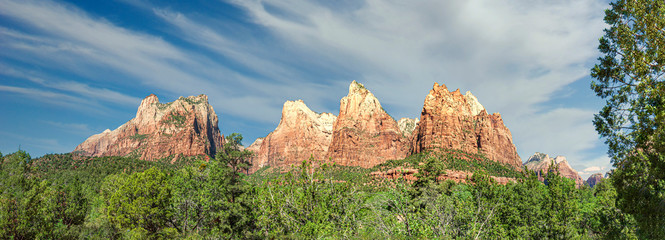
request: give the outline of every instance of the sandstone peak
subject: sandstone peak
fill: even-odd
[[[485,108],[481,105],[476,97],[469,91],[468,90],[464,96],[466,101],[470,108],[471,112],[474,116],[480,114]]]
[[[411,151],[417,153],[434,149],[454,149],[474,153],[479,152],[483,153],[491,160],[521,168],[522,164],[521,160],[512,141],[512,136],[499,114],[488,115],[484,108],[470,92],[463,96],[458,89],[452,92],[443,84],[435,83],[432,89],[426,97],[424,102],[419,124],[414,133]]]
[[[316,159],[324,159],[331,141],[333,129],[333,124],[336,118],[332,113],[323,113],[319,114],[309,109],[305,103],[301,100],[295,101],[286,101],[283,106],[280,122],[274,131],[269,134],[264,138],[259,138],[251,145],[246,149],[256,153],[252,159],[252,166],[249,172],[254,172],[259,169],[266,166],[285,168],[299,163],[312,157]]]
[[[397,159],[405,157],[408,151],[407,146],[407,141],[401,133],[396,121],[388,114],[383,109],[378,99],[363,85],[355,81],[350,84],[349,90],[349,94],[340,100],[340,111],[334,125],[333,136],[329,151],[327,156],[331,158],[337,163],[342,165],[353,166],[370,167],[386,161],[390,159]]]
[[[552,165],[552,163],[557,166],[560,174],[565,177],[571,179],[575,181],[577,187],[582,186],[584,182],[577,172],[570,166],[567,160],[564,156],[558,156],[554,158],[549,157],[549,155],[542,153],[537,152],[531,156],[527,162],[524,165],[527,169],[536,172],[542,182],[545,176],[541,174],[547,174],[547,173]]]
[[[173,102],[161,104],[156,95],[152,94],[143,99],[137,111],[136,117],[112,131],[108,130],[92,136],[78,146],[74,151],[91,156],[122,156],[131,155],[146,160],[152,160],[159,159],[173,155],[208,155],[213,156],[223,143],[223,137],[218,130],[218,118],[213,109],[208,103],[208,99],[206,95],[193,96],[185,98],[181,97]]]
[[[349,86],[349,95],[354,94],[365,94],[369,92],[365,87],[363,84],[359,83],[355,80],[353,80],[351,84]]]

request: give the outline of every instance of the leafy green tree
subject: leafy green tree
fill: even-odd
[[[606,100],[606,104],[594,119],[594,125],[601,136],[605,137],[615,167],[614,182],[619,199],[619,208],[634,215],[639,224],[639,233],[643,238],[665,239],[665,182],[665,108],[665,85],[664,81],[665,67],[665,5],[664,1],[642,0],[619,0],[610,3],[611,9],[606,10],[605,22],[609,25],[600,41],[599,50],[604,55],[599,58],[599,63],[594,66],[591,73],[594,80],[591,86],[598,96]]]
[[[47,181],[41,181],[29,175],[29,165],[30,155],[23,151],[19,150],[18,152],[3,157],[0,166],[0,210],[0,236],[9,238],[18,239],[53,238],[60,238],[56,234],[63,226],[57,224],[58,220],[55,215],[55,192]]]
[[[234,172],[246,172],[251,166],[250,158],[253,154],[253,152],[246,150],[241,150],[243,138],[241,134],[237,133],[233,133],[226,137],[226,142],[224,145],[223,151],[217,153],[216,158],[219,162],[226,163]]]
[[[542,204],[544,204],[543,208],[545,220],[543,230],[547,239],[567,239],[578,238],[585,232],[579,226],[581,220],[579,214],[579,196],[577,195],[574,181],[559,175],[558,170],[550,171],[545,178],[547,184],[548,194]]]
[[[116,182],[110,182],[106,184],[118,186],[117,190],[107,193],[107,213],[109,221],[116,229],[127,230],[134,232],[144,232],[151,236],[156,236],[169,232],[167,224],[171,216],[169,209],[169,204],[171,196],[171,187],[168,183],[168,176],[162,171],[153,167],[143,172],[131,174],[125,179],[112,179]]]

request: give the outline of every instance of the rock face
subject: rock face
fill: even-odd
[[[400,178],[409,181],[416,181],[417,177],[414,176],[418,173],[418,169],[401,167],[397,167],[386,171],[376,171],[369,174],[375,179],[396,179]],[[448,180],[452,180],[458,183],[467,183],[467,180],[472,179],[473,173],[468,171],[450,170],[445,170],[447,172],[437,177],[437,179],[443,181]],[[489,176],[493,179],[499,184],[505,185],[511,182],[517,182],[514,178],[503,177]]]
[[[138,109],[136,117],[112,131],[108,129],[101,133],[92,136],[76,147],[74,151],[88,156],[134,156],[144,160],[154,160],[172,156],[182,156],[205,155],[214,156],[223,144],[223,137],[220,133],[218,126],[218,118],[213,109],[208,103],[207,95],[192,96],[185,98],[181,97],[174,102],[161,104],[155,95],[151,94],[142,101]]]
[[[253,165],[249,172],[253,172],[265,166],[280,167],[287,167],[291,165],[297,165],[311,156],[319,160],[325,159],[332,138],[333,128],[333,124],[336,118],[332,113],[324,113],[318,114],[309,109],[301,99],[297,101],[288,101],[284,104],[282,112],[282,117],[277,128],[266,137],[257,139],[247,150],[252,150],[255,154],[252,160]]]
[[[417,153],[432,149],[442,148],[447,149],[455,149],[473,153],[480,152],[486,155],[491,160],[521,168],[522,162],[512,141],[512,135],[504,124],[500,114],[496,113],[489,115],[484,108],[469,91],[464,96],[457,90],[453,92],[448,91],[446,86],[435,83],[433,88],[426,97],[419,122],[414,133],[411,148],[412,153]]]
[[[600,182],[603,178],[603,174],[601,173],[596,173],[594,174],[593,174],[588,178],[586,182],[588,183],[590,187],[593,187]]]
[[[384,110],[375,96],[361,84],[354,81],[349,85],[349,94],[340,100],[340,111],[333,128],[333,134],[332,139],[327,156],[331,158],[337,164],[349,166],[358,166],[367,168],[384,162],[391,159],[400,159],[406,157],[408,153],[408,140],[404,137],[396,121],[389,115]]]
[[[418,118],[413,119],[407,118],[401,118],[397,123],[400,131],[402,135],[408,138],[412,136],[415,129],[418,124],[419,120]]]
[[[537,152],[529,158],[529,159],[524,165],[527,169],[535,172],[538,176],[539,180],[544,181],[544,177],[549,170],[553,162],[558,168],[559,173],[563,176],[570,179],[574,180],[578,188],[584,184],[583,179],[579,175],[568,163],[565,157],[559,156],[553,159],[546,154]]]

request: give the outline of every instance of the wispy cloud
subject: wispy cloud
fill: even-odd
[[[604,160],[597,152],[600,142],[590,122],[595,110],[552,103],[567,98],[561,93],[570,84],[585,78],[596,57],[597,38],[602,35],[604,0],[579,1],[572,0],[556,1],[442,1],[430,0],[411,2],[388,0],[353,1],[335,5],[316,1],[294,0],[226,0],[244,11],[250,26],[220,25],[211,12],[180,12],[145,1],[130,3],[163,22],[168,30],[162,35],[123,28],[102,18],[91,15],[71,5],[50,1],[30,1],[0,0],[0,16],[17,21],[19,26],[0,27],[1,57],[39,66],[48,70],[68,71],[92,82],[56,81],[33,74],[27,79],[47,89],[31,89],[4,85],[0,91],[28,94],[28,90],[43,95],[65,93],[81,97],[106,96],[102,101],[136,102],[136,97],[97,85],[93,81],[114,81],[117,86],[154,89],[171,95],[208,94],[217,112],[267,124],[277,124],[283,100],[304,98],[314,110],[337,112],[336,104],[352,79],[365,83],[395,117],[418,117],[424,98],[435,80],[454,89],[471,90],[490,112],[501,112],[524,159],[535,151],[566,155],[573,166],[578,160],[582,169],[586,163]],[[610,162],[604,162],[592,166],[605,166]]]
[[[77,134],[82,135],[89,135],[93,133],[93,132],[89,127],[87,124],[73,123],[65,123],[53,121],[49,121],[45,120],[43,122],[53,127],[55,127],[68,132]]]
[[[547,107],[565,86],[588,76],[588,70],[596,56],[597,39],[602,34],[604,1],[427,1],[411,2],[370,0],[351,8],[335,8],[309,1],[293,1],[252,0],[231,2],[245,9],[255,23],[267,28],[283,41],[300,47],[299,51],[310,53],[308,59],[316,59],[339,67],[339,71],[355,72],[399,116],[417,117],[423,98],[433,81],[440,81],[453,89],[472,90],[490,112],[501,112],[513,134],[516,143],[523,159],[537,151],[555,152],[581,162],[588,161],[589,151],[599,146],[599,141],[591,123],[594,111],[586,109]]]
[[[87,84],[73,81],[67,81],[37,73],[31,73],[26,70],[18,70],[0,63],[0,75],[4,75],[29,81],[37,84],[45,88],[67,92],[68,93],[60,93],[60,96],[67,95],[71,96],[68,99],[81,99],[72,96],[72,95],[78,95],[87,100],[84,102],[79,102],[84,105],[91,104],[95,104],[96,101],[104,101],[114,104],[129,105],[133,106],[140,102],[139,98],[129,96],[120,92],[102,88],[92,87]],[[50,101],[50,99],[45,99],[41,101]],[[21,93],[27,93],[25,90]]]

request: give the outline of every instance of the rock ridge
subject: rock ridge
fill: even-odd
[[[546,176],[552,165],[553,162],[558,169],[560,175],[573,180],[578,188],[584,184],[584,181],[578,173],[569,164],[565,156],[558,156],[554,158],[549,157],[549,155],[542,153],[536,152],[524,163],[524,167],[531,171],[534,171],[538,177],[540,181],[544,181],[544,177]]]
[[[160,103],[157,95],[151,94],[142,100],[137,110],[136,117],[112,131],[108,129],[101,133],[92,136],[76,147],[74,152],[88,156],[131,156],[146,160],[156,160],[175,155],[174,161],[180,156],[186,156],[203,155],[214,156],[223,144],[223,138],[218,127],[218,118],[213,108],[209,105],[207,96],[202,94],[197,96],[181,97],[171,103]]]
[[[469,91],[463,96],[458,89],[450,92],[444,84],[435,83],[432,89],[426,97],[421,114],[420,121],[414,133],[411,152],[416,153],[434,149],[454,149],[474,153],[479,152],[484,154],[491,160],[510,165],[516,168],[521,168],[522,163],[512,139],[510,131],[504,124],[500,114],[496,113],[489,115],[484,108]]]

